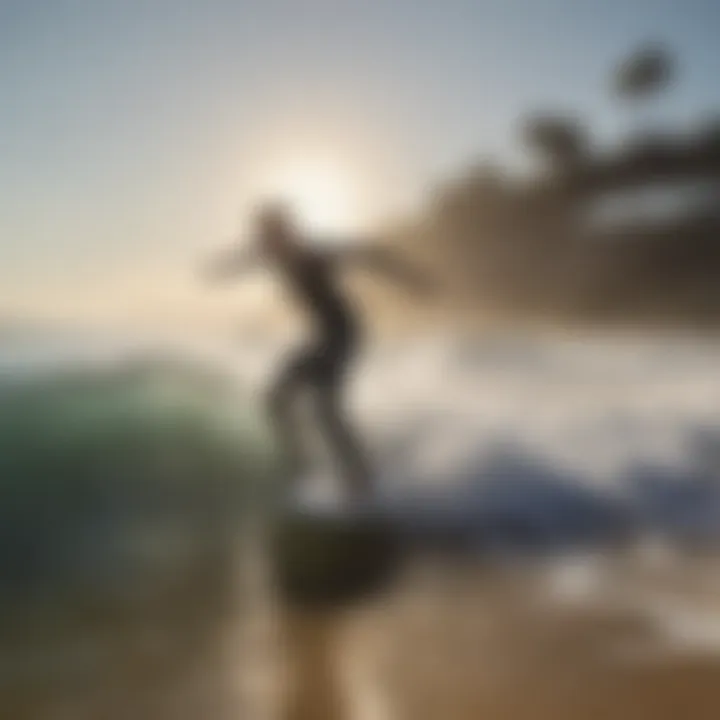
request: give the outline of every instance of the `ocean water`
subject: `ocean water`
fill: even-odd
[[[273,446],[250,394],[221,369],[189,356],[120,342],[68,343],[55,338],[52,342],[35,342],[3,350],[0,380],[0,599],[43,597],[82,588],[85,593],[130,586],[144,574],[162,574],[163,563],[172,563],[227,542],[254,496],[273,482]]]
[[[357,363],[349,385],[348,411],[375,465],[379,497],[409,529],[422,534],[452,537],[468,546],[519,548],[600,543],[630,534],[649,533],[682,542],[714,542],[720,530],[720,342],[693,336],[546,335],[525,333],[456,338],[435,336],[370,347]],[[0,582],[7,590],[41,581],[45,574],[72,574],[74,566],[97,571],[117,564],[102,553],[119,552],[122,537],[161,535],[181,545],[183,523],[235,527],[236,514],[280,486],[278,454],[263,411],[262,396],[281,358],[277,348],[204,347],[96,336],[57,336],[4,346],[0,352],[0,553]]]
[[[524,525],[532,542],[594,541],[617,532],[652,532],[693,542],[714,541],[720,528],[720,375],[717,371],[720,352],[718,342],[701,336],[586,335],[505,335],[457,340],[427,340],[369,360],[355,387],[356,412],[363,420],[371,445],[381,458],[379,464],[390,500],[413,507],[432,524],[452,524],[480,534],[483,543],[504,524]]]
[[[265,549],[248,530],[283,489],[277,451],[262,410],[262,392],[280,358],[276,348],[204,348],[103,338],[67,338],[3,348],[0,358],[0,588],[3,612],[0,664],[0,716],[18,718],[338,718],[613,717],[656,720],[688,707],[695,717],[716,718],[720,709],[720,655],[716,541],[720,530],[720,344],[704,337],[526,334],[432,337],[370,347],[357,364],[348,399],[351,416],[375,463],[380,500],[419,547],[418,555],[384,596],[348,611],[306,612],[284,605],[267,576]],[[422,555],[425,547],[461,550],[453,555]]]

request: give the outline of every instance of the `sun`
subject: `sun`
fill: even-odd
[[[265,171],[259,183],[258,191],[261,196],[284,201],[292,207],[308,230],[325,234],[342,234],[355,232],[362,223],[357,187],[350,173],[338,163],[314,158],[300,158],[295,160],[287,160]]]

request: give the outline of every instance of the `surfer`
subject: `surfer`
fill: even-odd
[[[260,208],[253,220],[253,234],[256,241],[251,247],[239,246],[213,260],[208,268],[212,279],[232,278],[258,265],[266,265],[276,272],[309,316],[312,326],[312,335],[289,359],[268,392],[268,411],[296,478],[307,470],[309,462],[294,414],[296,403],[301,392],[310,392],[320,427],[333,449],[340,466],[340,474],[353,496],[363,496],[371,491],[371,474],[366,455],[356,438],[344,411],[341,397],[348,368],[358,351],[361,335],[357,314],[340,286],[338,270],[348,264],[359,264],[403,281],[417,289],[427,289],[426,280],[402,262],[385,247],[343,243],[312,243],[301,233],[291,212],[282,204],[272,203]]]

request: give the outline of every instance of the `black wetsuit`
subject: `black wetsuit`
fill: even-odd
[[[298,353],[293,361],[298,370],[316,382],[332,383],[343,371],[358,342],[358,323],[350,304],[337,286],[335,261],[331,255],[305,251],[301,256],[281,268],[288,286],[298,302],[303,305],[312,323],[312,338],[309,344]]]
[[[274,385],[271,395],[271,410],[279,431],[294,464],[293,472],[301,472],[307,469],[308,461],[298,434],[298,426],[291,416],[298,391],[308,390],[312,393],[319,422],[338,457],[341,473],[354,491],[363,491],[368,483],[368,475],[363,456],[350,430],[341,408],[339,393],[345,373],[359,343],[359,327],[353,310],[337,285],[335,259],[329,254],[304,250],[296,256],[278,268],[295,298],[307,311],[313,326],[312,339],[291,357]]]

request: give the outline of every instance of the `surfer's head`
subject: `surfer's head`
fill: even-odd
[[[273,255],[283,255],[292,250],[297,245],[297,225],[291,209],[285,204],[281,202],[270,202],[259,206],[254,219],[255,232],[263,249]]]

